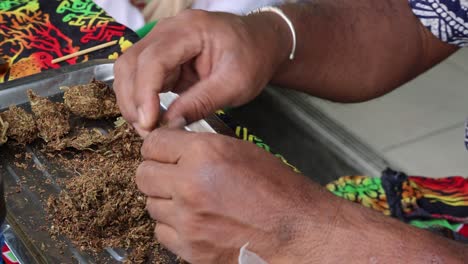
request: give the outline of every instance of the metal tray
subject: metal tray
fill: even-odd
[[[19,160],[28,166],[26,169],[20,168],[13,163],[18,160],[15,155],[25,151],[7,145],[0,147],[0,175],[5,185],[7,212],[7,221],[18,237],[21,243],[28,250],[17,252],[19,259],[26,263],[69,263],[73,262],[86,263],[119,263],[125,260],[125,251],[117,249],[109,249],[97,256],[92,256],[75,248],[67,237],[59,237],[60,243],[51,239],[46,228],[50,226],[46,219],[45,209],[47,198],[52,194],[58,194],[61,190],[56,180],[70,177],[72,173],[54,165],[39,149],[38,144],[33,144],[26,146],[26,151],[32,154],[32,160]],[[27,89],[33,89],[39,95],[48,97],[54,100],[60,100],[62,92],[58,87],[88,83],[93,78],[112,84],[114,78],[112,61],[100,60],[50,71],[0,85],[0,112],[6,109],[11,105],[17,105],[26,109],[30,109],[26,93]],[[233,134],[217,117],[213,116],[185,127],[187,131]],[[176,94],[161,94],[161,109],[165,111],[177,96]],[[111,124],[98,122],[94,126],[106,128]],[[60,247],[64,243],[66,247]]]

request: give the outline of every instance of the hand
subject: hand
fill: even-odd
[[[301,175],[294,173],[273,156],[253,144],[214,134],[197,134],[179,130],[159,129],[152,132],[145,140],[142,151],[145,160],[138,169],[136,179],[139,189],[148,196],[147,208],[151,216],[158,221],[155,231],[157,239],[170,250],[193,264],[236,263],[240,248],[249,242],[248,249],[266,260],[269,264],[284,263],[339,263],[350,260],[356,263],[465,263],[468,256],[468,250],[465,246],[410,226],[334,196]]]
[[[284,22],[276,14],[270,14],[241,17],[225,13],[213,13],[192,10],[183,12],[176,17],[160,21],[150,34],[127,51],[115,64],[115,78],[114,87],[120,109],[125,119],[136,128],[141,135],[145,136],[154,129],[159,118],[159,93],[166,91],[181,93],[181,97],[171,106],[165,116],[166,122],[173,120],[185,120],[189,122],[198,120],[225,106],[238,106],[251,100],[260,93],[282,61],[287,59],[291,40],[279,38],[284,35],[291,37],[288,28],[284,29],[287,34],[278,34],[277,30],[285,28]]]
[[[159,242],[175,253],[191,263],[236,263],[240,248],[249,242],[249,250],[256,253],[270,263],[278,263],[282,260],[288,260],[282,263],[301,263],[292,261],[296,255],[312,260],[317,255],[327,230],[328,220],[337,210],[325,210],[318,216],[313,210],[322,208],[320,204],[311,207],[314,203],[313,196],[333,197],[299,174],[295,173],[276,158],[253,144],[235,139],[213,134],[198,134],[177,130],[159,129],[152,132],[145,140],[142,151],[145,160],[138,169],[136,179],[139,189],[148,196],[147,208],[151,216],[158,221],[155,232]]]

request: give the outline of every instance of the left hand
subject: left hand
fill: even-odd
[[[327,193],[303,176],[294,172],[275,157],[251,143],[215,134],[192,133],[179,130],[157,129],[146,138],[141,152],[145,160],[138,169],[136,179],[139,189],[148,196],[147,208],[152,218],[158,221],[155,231],[158,241],[175,253],[191,263],[236,263],[240,248],[249,242],[249,249],[271,263],[291,263],[293,256],[309,256],[308,261],[321,247],[322,237],[329,224],[325,218],[337,211],[329,210],[318,216],[311,211],[321,206],[311,207],[313,195],[329,197]],[[302,250],[305,245],[309,246],[313,245],[313,250]],[[304,237],[317,243],[303,243]],[[308,231],[317,230],[312,236]],[[308,226],[313,223],[313,227]]]

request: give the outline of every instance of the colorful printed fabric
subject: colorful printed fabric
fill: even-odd
[[[420,19],[424,26],[430,30],[434,35],[443,41],[452,44],[462,47],[468,45],[468,0],[409,0],[409,3],[412,8],[414,14]]]
[[[411,177],[386,170],[383,175],[381,187],[386,186],[386,195],[379,199],[361,196],[356,202],[366,201],[365,206],[373,207],[375,203],[382,204],[387,199],[390,207],[379,208],[383,213],[392,215],[421,228],[440,229],[448,229],[468,240],[468,179],[461,177],[451,177],[440,179],[431,179],[420,177]],[[468,46],[468,0],[408,0],[413,12],[421,21],[423,25],[442,41],[462,47]],[[349,195],[342,192],[344,185],[356,186],[356,179],[344,178],[339,182],[328,185],[329,189],[339,195]],[[465,132],[465,145],[468,150],[468,121]],[[400,188],[398,191],[392,188]]]
[[[3,237],[0,240],[0,245],[2,253],[2,256],[0,260],[0,264],[20,264],[20,263],[15,254],[11,249],[9,245],[6,242]]]
[[[449,237],[468,241],[468,179],[459,176],[436,179],[408,175],[388,169],[383,172],[381,179],[362,176],[347,176],[329,184],[325,187],[337,196],[342,197],[350,201],[358,203],[387,215],[395,217],[416,227],[440,231],[449,230],[453,233]]]
[[[1,0],[0,5],[0,55],[10,64],[10,69],[7,73],[0,75],[0,82],[11,80],[30,75],[49,69],[53,69],[94,59],[104,58],[109,59],[116,59],[120,53],[137,41],[138,37],[130,30],[116,22],[91,0],[65,0],[61,1],[39,0]],[[52,59],[64,56],[112,40],[119,40],[119,45],[94,52],[90,54],[70,59],[60,64],[51,64]]]

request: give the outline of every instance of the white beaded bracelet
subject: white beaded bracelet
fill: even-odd
[[[253,14],[265,12],[272,12],[278,15],[286,22],[290,29],[291,30],[293,43],[291,52],[289,58],[291,60],[295,59],[295,55],[297,43],[296,31],[294,26],[292,22],[289,18],[280,8],[273,6],[267,6],[252,11],[252,12],[248,13],[248,15]]]

